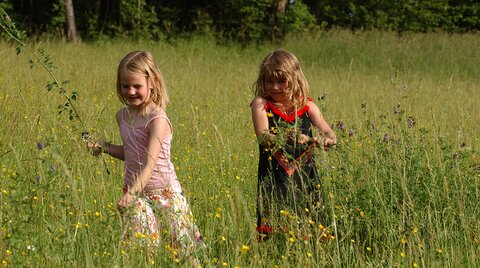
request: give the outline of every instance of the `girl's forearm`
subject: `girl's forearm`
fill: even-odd
[[[153,172],[146,172],[146,170],[143,170],[136,179],[129,189],[129,193],[132,194],[132,195],[142,191],[149,181],[151,177],[151,173]]]
[[[124,153],[123,145],[108,144],[104,146],[103,147],[103,152],[108,154],[113,157],[123,161],[125,160]]]

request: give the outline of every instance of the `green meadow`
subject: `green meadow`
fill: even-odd
[[[121,143],[114,114],[122,106],[116,95],[115,82],[117,64],[124,55],[133,50],[149,50],[154,54],[166,80],[171,101],[167,111],[174,127],[172,160],[207,246],[195,256],[204,267],[474,267],[480,263],[480,64],[480,36],[475,34],[453,35],[441,33],[400,35],[387,32],[352,32],[336,30],[304,36],[293,36],[280,43],[247,46],[221,45],[210,39],[201,37],[163,42],[124,40],[71,44],[58,40],[43,39],[26,43],[29,50],[42,48],[56,65],[53,75],[60,81],[69,81],[65,86],[67,92],[79,92],[74,104],[86,129],[94,137]],[[81,140],[82,124],[58,110],[66,101],[55,89],[48,91],[45,86],[53,79],[39,62],[30,67],[33,55],[27,50],[16,56],[14,44],[1,40],[0,45],[0,229],[0,259],[4,267],[192,267],[190,260],[176,259],[166,241],[150,258],[144,248],[122,242],[121,218],[115,205],[121,193],[123,164],[108,156],[92,157]],[[298,57],[311,88],[310,94],[338,135],[339,143],[336,149],[316,152],[321,179],[318,191],[322,201],[323,222],[314,221],[306,211],[299,216],[285,210],[277,213],[298,228],[278,233],[268,241],[257,243],[255,205],[256,200],[258,148],[252,125],[249,105],[253,96],[252,87],[261,61],[268,52],[279,47],[289,50]]]

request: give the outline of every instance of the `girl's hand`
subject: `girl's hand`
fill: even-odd
[[[90,149],[90,153],[94,156],[98,156],[107,151],[109,146],[110,146],[110,142],[102,141],[104,140],[100,140],[94,143],[89,141],[86,142],[86,144],[87,148]]]
[[[102,154],[102,147],[99,143],[99,142],[94,143],[90,142],[87,142],[86,145],[87,147],[90,151],[91,155],[96,156],[100,156],[98,155]]]
[[[310,137],[304,134],[301,134],[298,136],[297,143],[301,144],[305,144],[309,142],[310,141]]]
[[[117,203],[117,208],[120,212],[124,212],[127,208],[131,206],[133,201],[134,201],[135,197],[133,194],[131,194],[127,191],[119,200]]]
[[[324,150],[327,150],[331,148],[336,148],[337,141],[336,138],[333,138],[333,139],[326,137],[328,138],[324,138],[323,141]]]

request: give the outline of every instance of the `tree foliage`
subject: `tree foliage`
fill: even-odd
[[[83,41],[106,37],[128,36],[137,38],[154,39],[175,37],[186,34],[199,33],[208,33],[223,39],[245,42],[280,39],[289,34],[307,31],[315,27],[326,29],[334,27],[349,28],[353,30],[362,29],[386,29],[401,32],[409,31],[420,32],[441,31],[457,32],[478,31],[480,27],[480,2],[473,0],[400,0],[396,1],[374,0],[288,0],[284,13],[278,11],[279,0],[200,0],[196,1],[182,0],[173,1],[157,0],[73,0],[78,32]],[[63,0],[0,0],[0,7],[7,11],[13,19],[30,35],[35,34],[64,35],[66,27]]]

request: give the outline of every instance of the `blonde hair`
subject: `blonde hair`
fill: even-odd
[[[260,96],[268,98],[268,94],[265,90],[264,85],[265,80],[284,81],[288,82],[288,87],[286,91],[289,101],[294,105],[295,109],[300,109],[306,105],[309,97],[309,85],[301,69],[300,64],[295,55],[283,49],[278,49],[268,54],[263,60],[260,66],[259,76],[253,86],[254,92],[256,96]]]
[[[153,87],[148,101],[156,104],[165,109],[168,104],[169,100],[165,81],[151,53],[147,51],[134,51],[126,55],[120,62],[118,66],[117,79],[117,94],[121,101],[123,103],[128,106],[129,104],[128,100],[122,97],[121,72],[126,71],[134,74],[143,75],[147,78],[148,83]]]

